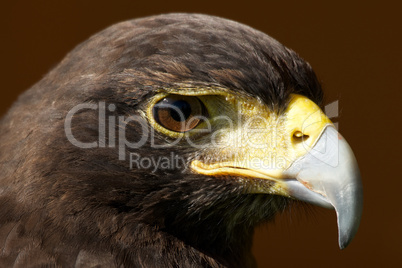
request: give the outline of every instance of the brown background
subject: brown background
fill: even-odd
[[[268,2],[263,4],[249,1],[241,4],[203,1],[199,3],[160,1],[150,3],[131,1],[70,1],[63,3],[56,1],[25,0],[2,4],[0,18],[1,50],[1,69],[0,114],[4,114],[21,92],[27,89],[63,58],[73,47],[98,31],[114,23],[127,19],[169,12],[193,12],[217,15],[242,22],[269,34],[296,51],[313,65],[325,88],[327,103],[339,100],[340,114],[334,121],[339,123],[339,128],[354,150],[359,163],[364,183],[365,196],[364,211],[360,229],[351,245],[341,252],[337,247],[336,215],[333,211],[318,209],[314,211],[299,211],[295,214],[281,215],[275,223],[259,229],[256,234],[254,251],[260,267],[354,267],[399,266],[402,260],[402,233],[401,194],[402,178],[400,174],[401,160],[401,69],[402,58],[400,8],[389,2],[382,1],[379,5],[365,1],[344,1],[333,4],[328,3],[299,1]]]

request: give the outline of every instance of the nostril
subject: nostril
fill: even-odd
[[[303,133],[300,131],[295,131],[293,134],[293,139],[295,142],[299,142],[304,141],[309,138],[309,135],[307,135]]]

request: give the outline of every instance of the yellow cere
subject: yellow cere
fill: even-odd
[[[291,95],[291,99],[285,112],[281,114],[271,110],[258,99],[246,96],[238,96],[226,90],[219,89],[193,90],[186,89],[159,93],[149,104],[147,111],[147,117],[156,130],[171,137],[189,136],[194,135],[204,129],[208,129],[209,133],[197,142],[195,137],[193,142],[203,148],[197,151],[197,159],[190,164],[194,172],[210,176],[233,176],[264,179],[276,182],[271,190],[285,196],[287,194],[281,182],[283,172],[298,158],[307,153],[315,144],[327,125],[332,124],[330,121],[316,104],[307,98],[300,95]],[[197,96],[204,104],[208,112],[209,120],[200,124],[196,128],[185,133],[178,133],[167,130],[156,123],[152,118],[152,109],[153,105],[169,94],[177,94]]]

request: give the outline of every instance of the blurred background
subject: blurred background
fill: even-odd
[[[21,93],[38,81],[72,49],[91,35],[114,23],[129,19],[170,12],[187,12],[211,14],[238,21],[267,33],[298,53],[312,65],[323,84],[326,103],[339,101],[339,116],[331,119],[339,124],[339,130],[351,145],[359,162],[364,186],[364,210],[360,229],[349,247],[342,251],[338,249],[335,211],[321,209],[292,211],[279,216],[275,222],[258,228],[255,235],[254,251],[259,267],[343,267],[367,266],[395,267],[402,262],[402,206],[401,195],[402,177],[397,169],[402,159],[401,118],[402,107],[401,78],[402,48],[401,43],[402,25],[397,1],[337,1],[333,3],[320,1],[267,1],[263,3],[248,1],[242,3],[210,1],[152,1],[65,1],[17,0],[3,3],[0,19],[0,56],[1,62],[0,115],[4,114]]]

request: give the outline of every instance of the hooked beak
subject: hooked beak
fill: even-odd
[[[363,193],[360,172],[354,155],[350,147],[346,141],[333,126],[327,126],[313,148],[305,155],[296,160],[283,174],[288,177],[297,179],[287,181],[287,188],[290,195],[294,198],[321,206],[326,207],[333,207],[336,211],[337,215],[339,238],[339,246],[342,250],[349,244],[356,233],[359,226],[362,213],[363,203]]]
[[[267,189],[257,189],[256,192],[281,195],[336,210],[339,233],[339,245],[341,249],[345,248],[350,242],[356,233],[359,226],[363,204],[363,192],[359,169],[354,154],[345,139],[340,135],[331,122],[316,104],[305,97],[298,95],[293,95],[287,110],[278,121],[265,124],[254,123],[253,126],[263,130],[252,136],[253,140],[265,145],[264,149],[254,146],[232,147],[214,154],[222,156],[229,153],[229,157],[221,157],[210,164],[195,160],[191,163],[194,171],[208,176],[218,176],[229,175],[269,180],[271,186]],[[242,144],[246,144],[250,139],[250,131],[245,126],[240,136],[234,130],[233,135],[238,140],[243,140]],[[265,118],[276,118],[273,113],[265,112],[264,107],[257,109],[259,116]],[[273,165],[269,166],[263,165],[267,155],[273,155]],[[286,163],[279,165],[280,159],[286,159]],[[271,130],[274,123],[276,131]],[[233,155],[238,157],[229,158]]]

